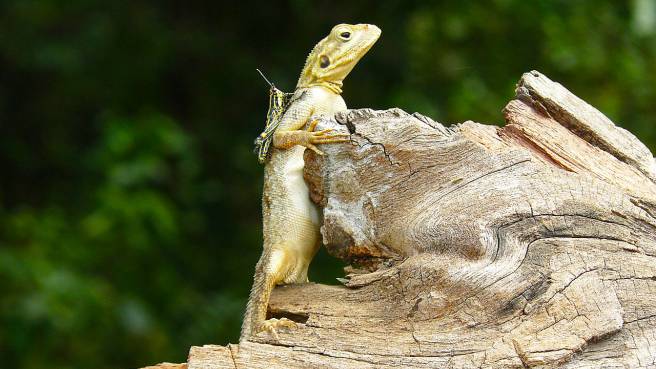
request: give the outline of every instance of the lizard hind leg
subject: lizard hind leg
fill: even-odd
[[[294,265],[294,258],[287,252],[283,249],[274,247],[266,247],[256,267],[254,281],[249,298],[241,330],[240,341],[244,340],[263,331],[267,331],[277,340],[279,339],[275,328],[292,328],[296,326],[294,322],[286,318],[266,320],[269,301],[272,290],[278,284],[283,283],[290,272],[290,267]]]

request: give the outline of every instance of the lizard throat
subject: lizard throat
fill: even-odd
[[[311,83],[306,87],[320,86],[326,88],[330,90],[334,93],[338,95],[341,95],[342,91],[342,83],[340,82],[325,81],[321,81],[319,82],[315,82]]]

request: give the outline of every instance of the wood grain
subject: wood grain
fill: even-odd
[[[504,108],[505,127],[494,127],[468,121],[448,128],[424,116],[400,111],[349,110],[323,120],[320,127],[352,132],[350,143],[326,146],[323,158],[306,151],[306,176],[313,200],[323,208],[322,236],[328,252],[352,264],[343,286],[309,284],[278,287],[270,302],[270,315],[297,320],[298,328],[279,332],[279,341],[264,333],[241,345],[192,347],[187,368],[514,368],[539,367],[592,368],[607,367],[656,368],[656,162],[647,148],[629,132],[615,125],[600,112],[539,72],[525,74],[518,83],[517,96]]]

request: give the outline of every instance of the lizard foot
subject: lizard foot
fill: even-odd
[[[319,155],[323,155],[323,152],[314,145],[319,144],[324,144],[335,143],[350,142],[350,134],[344,134],[340,133],[336,134],[329,134],[334,129],[326,129],[318,131],[314,131],[314,130],[319,122],[319,120],[314,120],[308,125],[307,131],[310,135],[306,147],[312,150]]]
[[[297,327],[296,323],[286,318],[277,319],[273,318],[264,321],[259,328],[257,333],[263,332],[265,331],[269,333],[277,341],[279,341],[279,337],[277,331],[278,328],[292,329]]]

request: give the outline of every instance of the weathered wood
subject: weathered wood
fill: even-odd
[[[161,363],[153,366],[149,366],[141,368],[142,369],[187,369],[187,364],[185,363],[181,364],[169,363],[164,362],[166,363]]]
[[[518,85],[517,97],[504,108],[506,124],[503,128],[467,122],[447,128],[423,116],[394,109],[384,111],[350,110],[323,121],[322,126],[353,133],[351,144],[325,146],[323,158],[306,152],[306,177],[314,200],[323,207],[322,239],[330,253],[353,264],[344,286],[305,285],[277,287],[270,303],[271,316],[285,316],[300,323],[297,329],[279,332],[279,342],[264,333],[239,346],[208,346],[191,348],[188,369],[205,368],[498,368],[560,366],[568,368],[637,367],[656,368],[656,162],[648,149],[627,131],[617,127],[604,115],[540,73],[525,73]]]

